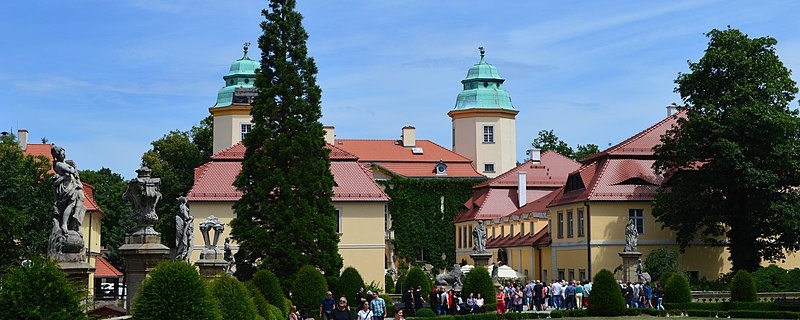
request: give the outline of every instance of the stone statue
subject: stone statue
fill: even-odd
[[[448,285],[454,288],[459,288],[463,286],[463,281],[465,276],[461,270],[460,264],[454,264],[453,268],[449,273],[437,275],[435,281],[437,285]]]
[[[225,272],[229,274],[229,275],[233,275],[233,268],[235,264],[235,258],[232,252],[232,249],[230,244],[231,238],[226,236],[224,244],[224,259],[227,263],[225,270]]]
[[[134,221],[138,224],[132,235],[159,235],[153,228],[154,223],[158,220],[155,208],[162,196],[160,192],[160,178],[151,178],[151,169],[143,165],[140,169],[136,170],[138,176],[128,182],[126,190],[122,198],[132,203],[134,207],[133,215]]]
[[[492,265],[492,269],[491,278],[493,279],[497,279],[498,277],[499,272],[499,268],[497,264],[493,262]]]
[[[636,252],[638,244],[638,231],[636,227],[635,223],[633,219],[629,219],[625,232],[626,238],[625,248],[624,248],[623,252]]]
[[[483,221],[479,220],[475,228],[473,228],[473,236],[474,248],[473,248],[476,253],[485,253],[486,251],[487,232],[485,226],[483,225]]]
[[[638,259],[638,264],[637,262],[636,270],[637,278],[639,282],[643,282],[644,278],[643,277],[643,267],[642,260],[640,259]]]
[[[48,255],[53,259],[59,261],[84,261],[84,242],[81,227],[84,216],[86,212],[85,197],[77,168],[72,160],[65,160],[65,149],[54,145],[50,150],[53,157],[53,167],[54,175],[52,180],[55,190],[55,200],[53,204],[52,230],[49,238]]]
[[[218,254],[217,247],[218,241],[221,234],[224,230],[224,224],[220,222],[218,218],[213,215],[211,215],[204,221],[199,224],[199,228],[202,233],[204,241],[205,247],[201,255],[204,257],[209,254],[216,256]],[[209,231],[213,229],[214,232],[213,243],[210,237]]]
[[[508,264],[508,256],[506,250],[503,248],[499,248],[497,252],[497,259],[500,266]]]
[[[179,207],[179,212],[176,216],[176,259],[183,260],[188,262],[191,256],[193,240],[194,217],[190,215],[187,203],[187,199],[182,196],[177,198],[180,204]]]

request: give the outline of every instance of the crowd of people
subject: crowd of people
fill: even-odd
[[[620,288],[628,308],[654,308],[660,310],[664,310],[663,302],[664,290],[661,286],[652,287],[649,282],[623,283],[619,281]]]
[[[328,291],[325,298],[322,299],[320,306],[319,313],[322,320],[383,320],[387,313],[385,300],[379,296],[379,292],[364,291],[363,286],[355,295],[355,303],[359,309],[354,315],[348,306],[348,301],[346,297],[342,296],[337,300],[333,298],[332,292]],[[404,319],[403,312],[399,312],[394,319]]]
[[[544,311],[550,309],[568,310],[571,309],[580,309],[588,307],[588,302],[592,288],[592,283],[588,281],[570,281],[568,282],[564,280],[556,281],[550,284],[539,280],[533,280],[524,285],[520,282],[514,282],[501,287],[498,291],[497,298],[497,313],[516,312],[521,312],[524,310],[529,310]]]

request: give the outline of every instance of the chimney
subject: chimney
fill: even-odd
[[[28,130],[24,129],[19,129],[17,139],[18,139],[18,143],[21,149],[24,151],[26,150],[28,144],[28,140],[29,136]]]
[[[520,208],[526,204],[527,204],[527,193],[526,195],[527,185],[526,172],[521,170],[518,173],[518,207],[521,207]]]
[[[530,160],[531,160],[536,163],[540,162],[541,160],[541,153],[540,149],[534,149],[536,148],[528,150],[528,154],[530,155]]]
[[[416,138],[415,137],[415,127],[411,126],[406,126],[402,128],[402,139],[403,147],[415,147]]]
[[[672,104],[666,107],[667,111],[667,115],[668,117],[673,115],[677,113],[678,112],[678,108],[679,106],[675,103],[673,102]]]
[[[323,129],[325,132],[325,139],[326,143],[333,145],[335,144],[334,126],[324,126]]]

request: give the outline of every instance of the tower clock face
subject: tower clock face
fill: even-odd
[[[442,164],[440,164],[436,166],[436,169],[437,173],[445,173],[446,171],[446,166]]]

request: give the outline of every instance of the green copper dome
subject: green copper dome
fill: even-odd
[[[241,99],[235,99],[236,93],[244,91],[253,91],[241,89],[254,89],[255,73],[256,69],[260,68],[260,63],[251,59],[246,55],[249,47],[249,42],[244,45],[244,54],[242,58],[235,61],[231,64],[228,74],[223,77],[226,83],[224,87],[219,90],[218,94],[217,101],[214,107],[223,107],[235,104],[240,104]]]
[[[479,63],[473,66],[468,71],[467,76],[462,82],[464,90],[458,95],[454,110],[477,109],[500,109],[517,110],[513,107],[509,93],[502,86],[505,79],[501,78],[496,67],[486,62],[484,58],[485,52],[482,46],[480,47],[481,57]]]

